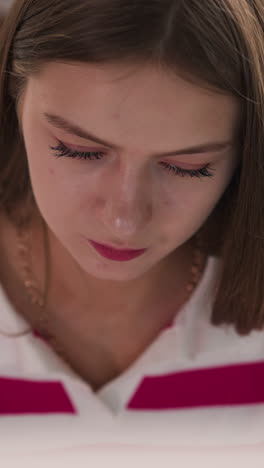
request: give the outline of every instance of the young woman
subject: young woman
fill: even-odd
[[[48,417],[46,443],[56,444],[57,427],[66,438],[75,424],[77,441],[153,441],[170,444],[255,442],[260,434],[264,397],[254,383],[263,375],[264,279],[264,123],[264,8],[262,0],[125,1],[113,0],[16,0],[12,6],[2,28],[0,47],[0,185],[1,192],[0,269],[1,288],[0,305],[0,385],[2,414],[37,416],[38,427]],[[250,409],[254,430],[250,431],[241,422]],[[70,425],[57,413],[71,413]],[[30,440],[41,440],[31,425]],[[12,424],[5,432],[6,441],[12,432]]]

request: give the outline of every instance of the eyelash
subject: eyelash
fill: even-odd
[[[60,144],[54,147],[52,146],[48,147],[54,152],[56,151],[60,154],[54,154],[55,157],[62,157],[66,156],[74,159],[93,160],[95,159],[98,160],[102,159],[97,155],[103,155],[103,152],[81,152],[74,150],[72,150],[66,146],[61,142],[58,143]],[[188,176],[201,178],[202,177],[213,177],[213,173],[208,170],[215,170],[208,164],[204,167],[200,169],[196,170],[188,170],[180,168],[174,165],[167,163],[163,162],[161,163],[168,171],[172,171],[174,175],[178,175],[182,177]]]

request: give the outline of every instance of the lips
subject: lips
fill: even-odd
[[[97,242],[90,240],[89,239],[90,244],[96,249],[96,251],[104,257],[112,260],[121,261],[127,261],[137,257],[143,254],[147,249],[136,249],[138,250],[132,249],[116,249],[111,246],[106,245],[97,243]]]

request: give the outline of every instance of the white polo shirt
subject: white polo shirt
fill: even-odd
[[[19,456],[34,456],[38,453],[55,453],[67,458],[67,450],[73,450],[77,458],[82,456],[93,447],[137,447],[151,447],[171,450],[214,449],[224,450],[245,447],[256,447],[264,451],[264,335],[262,331],[253,331],[247,336],[239,336],[231,325],[214,326],[210,324],[213,284],[221,261],[215,257],[209,257],[202,278],[189,300],[176,315],[171,327],[164,329],[154,341],[130,367],[96,392],[65,363],[56,354],[44,340],[35,335],[29,324],[14,310],[1,286],[0,288],[0,331],[13,336],[0,335],[0,459],[15,452]]]

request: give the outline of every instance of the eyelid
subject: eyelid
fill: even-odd
[[[188,164],[186,161],[180,161],[178,160],[178,156],[174,155],[176,156],[164,157],[155,157],[156,160],[160,160],[171,165],[181,165],[182,168],[188,170],[192,170],[199,169],[203,166],[209,165],[209,161],[201,161],[198,163],[197,161],[192,163],[189,160]],[[66,146],[73,151],[81,152],[83,153],[92,152],[96,152],[105,154],[109,149],[94,147],[84,147],[80,145],[74,145],[67,142],[64,142],[58,139],[58,142],[61,143]],[[208,154],[204,153],[200,153],[204,157]],[[177,158],[177,160],[174,159]],[[172,159],[167,159],[170,158]]]
[[[179,175],[182,177],[190,176],[191,178],[196,177],[200,179],[204,177],[213,177],[214,175],[211,171],[215,172],[215,168],[209,163],[199,168],[193,168],[189,169],[181,167],[180,166],[164,162],[160,162],[160,166],[161,165],[165,166],[168,171],[172,171],[174,175]],[[87,160],[85,159],[93,160],[94,158],[100,160],[103,153],[98,151],[96,152],[89,151],[85,152],[81,152],[71,149],[60,141],[57,142],[60,144],[54,147],[50,146],[52,152],[56,151],[59,152],[53,155],[56,157],[67,157]],[[100,155],[99,157],[96,155]]]
[[[90,146],[89,147],[85,146],[77,145],[66,142],[68,141],[63,141],[59,139],[57,139],[58,142],[63,144],[71,149],[71,150],[75,151],[84,152],[82,153],[89,152],[105,152],[108,150]]]
[[[160,158],[162,161],[172,165],[179,164],[183,166],[184,168],[189,169],[189,168],[192,169],[200,168],[202,166],[206,166],[204,165],[209,164],[209,161],[202,161],[196,162],[198,161],[193,162],[179,161],[179,157],[178,156],[170,157],[174,159],[169,159],[165,157],[166,158]],[[177,159],[176,161],[175,159],[176,157]],[[207,159],[209,159],[208,157]]]

